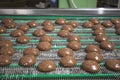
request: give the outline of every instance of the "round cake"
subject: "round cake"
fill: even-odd
[[[77,61],[74,57],[70,56],[64,56],[66,57],[62,57],[60,61],[60,65],[64,67],[74,67],[77,63]]]
[[[45,51],[49,51],[51,48],[51,44],[48,42],[39,42],[38,47],[39,50]]]
[[[112,42],[107,41],[103,41],[100,43],[100,47],[105,50],[110,51],[114,50],[115,46]]]
[[[120,19],[119,19],[115,18],[117,19],[111,19],[111,22],[114,24],[119,24],[120,23]]]
[[[88,45],[85,49],[86,54],[87,53],[94,52],[100,53],[101,50],[100,49],[97,45]]]
[[[61,25],[66,24],[66,20],[62,18],[57,18],[59,19],[56,19],[55,23]]]
[[[24,55],[24,56],[20,58],[19,64],[22,66],[28,67],[34,65],[36,62],[36,57],[33,55]]]
[[[102,62],[103,60],[103,59],[102,55],[96,52],[90,52],[89,54],[88,52],[85,58],[88,60],[92,60],[97,62],[98,63]]]
[[[96,41],[99,42],[105,41],[109,41],[109,38],[104,35],[97,35],[95,38]]]
[[[3,47],[0,49],[0,53],[1,55],[5,55],[12,56],[14,53],[14,48],[10,47]]]
[[[120,72],[120,60],[116,59],[110,59],[105,62],[105,67],[110,70],[115,71],[116,71]]]
[[[115,28],[117,29],[120,28],[120,24],[115,24]]]
[[[69,25],[70,25],[74,28],[78,27],[78,23],[74,21],[70,21],[66,24]]]
[[[53,40],[53,37],[51,36],[45,35],[41,37],[40,40],[42,42],[50,42],[50,44]]]
[[[105,30],[105,27],[103,25],[99,24],[95,25],[93,25],[92,29],[95,30]]]
[[[68,48],[61,48],[60,50],[59,48],[58,54],[60,57],[71,56],[75,55],[74,54],[72,49]]]
[[[56,70],[56,66],[54,62],[50,60],[45,60],[41,62],[38,64],[38,70],[42,72],[48,72]]]
[[[19,43],[24,44],[25,44],[29,43],[30,39],[28,36],[19,36],[21,37],[17,37],[16,41]]]
[[[0,66],[6,66],[11,64],[12,62],[12,58],[10,56],[6,55],[0,55]]]
[[[70,35],[69,37],[68,35],[68,39],[69,43],[71,41],[76,41],[80,42],[80,37],[76,35]]]
[[[32,55],[37,56],[41,53],[40,52],[37,48],[29,47],[30,48],[26,48],[23,52],[24,55]]]
[[[63,25],[61,29],[62,30],[69,30],[67,31],[71,32],[73,31],[73,27],[70,25]]]
[[[31,28],[32,28],[36,27],[40,24],[34,21],[30,21],[32,22],[28,22],[27,25]]]
[[[83,25],[83,27],[88,28],[92,28],[94,24],[93,23],[89,21],[90,22],[85,22],[81,25]]]
[[[17,29],[18,30],[14,30],[11,32],[11,36],[16,37],[23,36],[24,34],[25,33],[21,30]]]
[[[97,19],[93,18],[92,17],[89,21],[93,23],[94,24],[99,24],[101,22]]]
[[[98,35],[105,35],[107,33],[103,30],[95,30],[93,33],[93,35],[97,36]]]
[[[98,73],[100,70],[100,65],[95,61],[89,60],[87,60],[83,62],[81,67],[82,67],[83,70],[90,73]]]
[[[57,34],[61,37],[68,37],[70,34],[71,33],[67,30],[62,30]]]
[[[102,23],[102,24],[105,28],[109,28],[113,26],[113,23],[111,21],[107,20]]]
[[[117,30],[116,28],[116,32],[115,30],[116,34],[120,35],[120,28],[118,28]]]
[[[19,25],[18,29],[23,30],[21,31],[27,32],[29,30],[29,26],[26,24],[21,24],[23,25]]]
[[[8,22],[10,23],[5,23],[4,26],[9,29],[14,28],[16,28],[16,23],[12,22]]]
[[[34,36],[39,37],[45,35],[47,33],[42,29],[38,29],[34,31],[33,34]]]
[[[76,51],[81,49],[81,43],[76,41],[70,41],[67,46],[67,47],[72,49],[72,50]]]
[[[4,23],[9,23],[13,22],[13,19],[11,18],[3,18],[1,21],[1,23],[6,24]]]
[[[9,40],[1,40],[0,43],[0,48],[5,47],[12,47],[13,45],[11,41]]]
[[[7,30],[4,26],[0,26],[0,35],[2,33],[6,33],[7,31]]]
[[[45,20],[45,21],[41,23],[42,26],[49,25],[53,25],[53,23],[49,20]]]
[[[55,27],[52,25],[45,25],[43,28],[44,30],[49,32],[54,31]]]

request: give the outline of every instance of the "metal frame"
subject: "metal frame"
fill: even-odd
[[[0,9],[0,15],[55,15],[64,16],[62,15],[73,16],[73,15],[76,16],[80,16],[84,15],[89,16],[120,16],[120,9],[111,9],[107,8],[109,9],[105,8],[97,8],[93,9]]]

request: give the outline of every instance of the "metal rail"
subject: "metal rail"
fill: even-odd
[[[89,16],[94,16],[92,15],[97,16],[109,16],[107,15],[112,16],[120,16],[120,9],[115,9],[117,8],[113,9],[115,8],[110,9],[112,8],[95,8],[93,9],[0,9],[0,15],[63,15],[61,16],[66,15],[71,16],[75,15],[74,16],[84,15]]]

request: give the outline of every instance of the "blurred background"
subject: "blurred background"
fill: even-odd
[[[0,0],[0,8],[96,8],[100,7],[111,8],[120,8],[120,0]]]

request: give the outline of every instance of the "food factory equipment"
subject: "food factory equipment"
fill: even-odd
[[[15,52],[13,56],[12,57],[12,63],[8,66],[0,66],[0,80],[13,80],[15,79],[20,80],[24,80],[28,79],[32,80],[47,79],[58,79],[56,80],[63,79],[73,79],[90,80],[94,79],[99,80],[103,79],[108,80],[120,80],[120,72],[117,72],[109,70],[105,67],[105,61],[112,58],[116,59],[120,59],[120,35],[115,34],[115,30],[114,26],[111,28],[107,28],[105,29],[106,33],[106,36],[110,38],[110,41],[114,43],[115,45],[115,49],[112,51],[110,51],[102,50],[101,54],[102,54],[104,60],[100,63],[100,70],[98,73],[92,74],[87,72],[82,69],[81,70],[81,65],[84,60],[86,54],[84,50],[86,46],[90,44],[94,44],[98,45],[100,44],[93,39],[96,38],[92,35],[92,31],[93,32],[91,28],[84,28],[82,25],[82,23],[87,21],[92,18],[95,18],[100,20],[100,22],[103,22],[105,20],[110,20],[114,18],[120,18],[120,9],[111,9],[101,8],[97,8],[95,9],[0,9],[0,20],[2,20],[4,18],[12,18],[17,25],[26,23],[34,20],[35,21],[39,23],[38,27],[36,28],[30,28],[29,31],[26,32],[25,35],[30,37],[30,42],[27,44],[20,44],[16,42],[16,37],[12,37],[10,36],[10,32],[13,30],[15,30],[15,28],[11,29],[7,29],[7,32],[2,34],[0,34],[4,39],[8,39],[12,41]],[[54,23],[57,18],[62,18],[66,19],[67,22],[72,20],[78,23],[78,27],[76,28],[74,28],[73,32],[70,33],[73,34],[80,36],[81,40],[80,41],[82,46],[80,50],[76,51],[74,51],[74,56],[77,60],[77,63],[75,67],[69,68],[65,68],[59,65],[59,62],[60,58],[57,54],[57,51],[62,48],[65,48],[68,42],[67,43],[67,38],[64,38],[60,37],[57,35],[60,30],[61,26]],[[46,34],[52,36],[54,39],[52,43],[51,44],[51,50],[49,51],[41,51],[39,56],[37,57],[37,61],[35,65],[28,67],[23,67],[18,64],[19,60],[22,56],[24,54],[22,54],[24,49],[30,47],[36,47],[36,46],[39,42],[39,37],[36,37],[31,34],[38,28],[42,28],[41,23],[45,20],[49,20],[53,22],[55,27],[55,30],[52,32],[46,32]],[[46,59],[53,60],[55,63],[57,67],[56,70],[49,72],[45,73],[37,70],[37,66],[39,62],[44,60]]]

